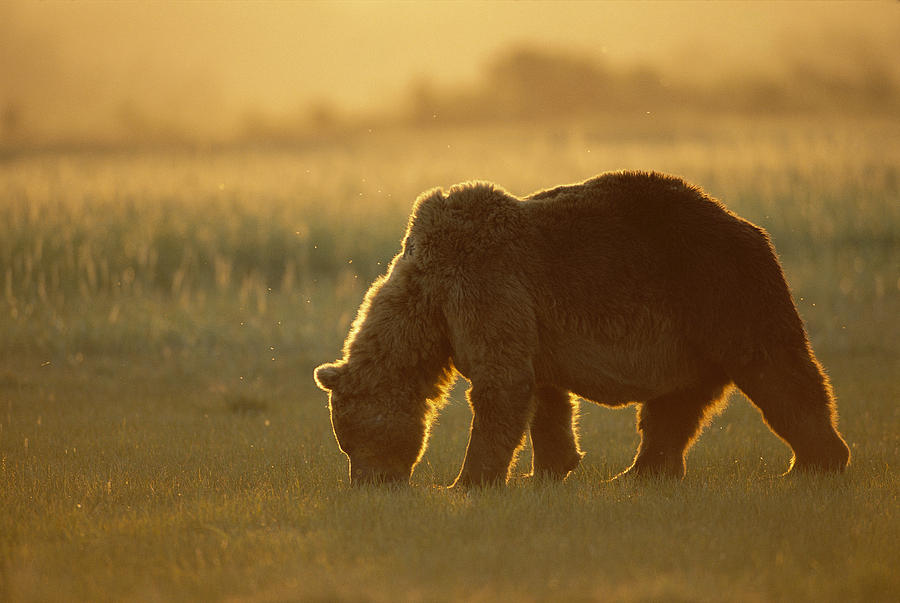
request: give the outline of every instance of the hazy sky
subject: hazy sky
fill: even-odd
[[[441,83],[474,81],[489,58],[515,42],[564,47],[605,57],[611,62],[653,62],[698,78],[724,69],[757,69],[808,43],[827,43],[827,36],[864,36],[900,58],[900,14],[897,3],[625,2],[297,2],[151,2],[147,3],[23,2],[0,1],[0,105],[14,102],[51,120],[97,113],[91,119],[100,120],[116,106],[169,107],[174,113],[226,119],[250,108],[274,114],[296,111],[313,99],[326,99],[348,109],[387,104],[399,98],[414,77],[424,76]]]

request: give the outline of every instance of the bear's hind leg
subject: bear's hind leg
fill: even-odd
[[[771,350],[769,360],[732,371],[735,383],[760,410],[767,425],[792,448],[794,455],[789,470],[840,471],[849,463],[850,451],[837,429],[837,411],[829,382],[812,352],[805,348],[795,349],[784,347]]]
[[[698,437],[718,404],[722,399],[728,384],[726,378],[711,380],[646,401],[642,404],[638,413],[638,430],[642,436],[639,449],[631,467],[617,477],[628,475],[656,475],[682,479],[686,471],[685,458],[687,451]]]
[[[567,391],[550,386],[540,386],[535,394],[536,406],[530,429],[533,452],[533,476],[563,480],[579,463],[583,456],[579,448],[575,422],[577,418],[577,403]]]

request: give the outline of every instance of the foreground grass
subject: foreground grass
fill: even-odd
[[[891,403],[900,392],[890,375],[864,358],[831,365],[847,410],[842,425],[856,456],[845,476],[780,478],[790,454],[739,396],[696,445],[685,482],[604,482],[629,461],[636,443],[632,412],[586,407],[582,423],[586,462],[562,485],[514,479],[508,488],[460,493],[439,488],[451,480],[463,456],[469,411],[460,401],[447,408],[409,489],[349,488],[345,461],[332,441],[323,397],[306,386],[295,387],[293,375],[270,373],[247,392],[222,392],[216,374],[186,375],[176,361],[142,368],[131,359],[84,361],[81,365],[45,366],[26,358],[12,362],[18,370],[3,377],[2,458],[0,462],[0,597],[5,600],[296,599],[449,600],[453,599],[780,600],[892,600],[900,590],[893,563],[898,551],[897,414]]]

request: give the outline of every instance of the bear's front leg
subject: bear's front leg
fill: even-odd
[[[578,466],[583,456],[578,444],[578,438],[575,424],[578,410],[578,403],[569,392],[555,387],[545,385],[537,388],[536,395],[536,405],[530,429],[533,453],[532,473],[535,477],[559,480],[563,479]]]
[[[473,419],[464,463],[462,469],[453,486],[464,487],[505,483],[510,468],[517,452],[523,444],[525,433],[533,411],[532,397],[534,385],[532,380],[523,380],[507,383],[480,382],[473,380],[473,385],[467,394],[473,411]]]

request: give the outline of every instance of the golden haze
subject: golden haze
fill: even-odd
[[[771,3],[491,3],[469,2],[408,4],[383,2],[313,3],[224,3],[72,4],[11,2],[0,5],[0,142],[6,145],[153,139],[230,140],[258,128],[295,129],[311,123],[353,119],[362,115],[393,116],[406,110],[423,84],[441,89],[485,87],[491,61],[519,45],[571,54],[610,69],[642,69],[665,86],[689,82],[705,85],[764,75],[767,82],[795,76],[784,69],[801,64],[817,78],[838,76],[853,79],[861,63],[877,66],[874,80],[898,81],[896,38],[900,37],[900,12],[894,3],[775,4]]]

